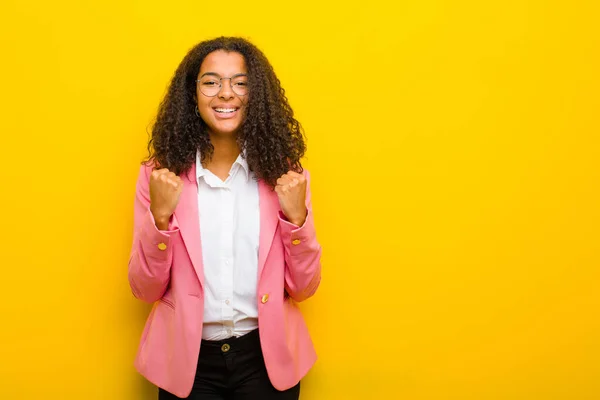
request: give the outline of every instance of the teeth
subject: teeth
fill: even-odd
[[[235,111],[237,109],[233,108],[216,108],[215,110],[220,113],[230,113]]]

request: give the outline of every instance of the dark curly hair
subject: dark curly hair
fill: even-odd
[[[246,114],[237,136],[237,142],[255,176],[274,188],[278,178],[290,170],[302,172],[301,160],[306,150],[303,129],[295,118],[284,91],[271,65],[263,53],[255,46],[245,39],[233,37],[220,37],[210,40],[201,42],[191,49],[182,61],[174,74],[167,93],[160,105],[148,145],[149,156],[143,163],[149,163],[161,168],[167,168],[178,175],[189,170],[196,160],[196,152],[200,151],[202,160],[211,160],[214,149],[209,137],[206,124],[196,113],[196,81],[202,62],[209,53],[219,50],[239,53],[244,57],[248,74],[249,93]]]

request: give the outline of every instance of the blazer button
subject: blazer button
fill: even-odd
[[[261,302],[264,304],[268,302],[269,298],[269,294],[264,294],[262,297]]]
[[[230,345],[228,344],[223,344],[221,348],[222,352],[228,352],[230,349]]]
[[[166,250],[167,247],[165,243],[159,243],[157,246],[159,250],[163,251]]]
[[[298,239],[296,239],[292,241],[292,244],[294,245],[298,245],[302,242]]]

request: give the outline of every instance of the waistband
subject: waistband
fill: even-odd
[[[201,353],[216,353],[231,352],[260,350],[260,338],[258,328],[249,333],[239,337],[233,337],[221,340],[201,340]]]

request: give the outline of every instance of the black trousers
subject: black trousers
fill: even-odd
[[[279,391],[273,387],[268,377],[261,349],[258,329],[241,337],[217,341],[210,341],[202,340],[199,360],[192,392],[187,399],[196,400],[298,400],[300,392],[300,383],[287,391]],[[175,400],[180,398],[160,388],[158,400]]]

